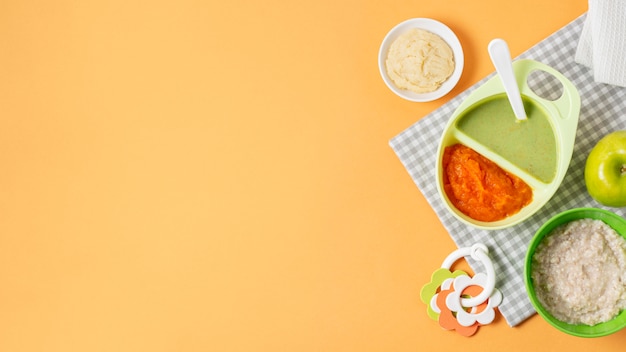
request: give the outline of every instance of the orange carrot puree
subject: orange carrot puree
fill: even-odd
[[[468,216],[476,220],[488,222],[500,220],[517,213],[532,200],[532,190],[526,183],[514,175],[507,172],[490,160],[479,154],[470,148],[460,144],[456,144],[445,148],[443,159],[443,173],[444,189],[448,197],[455,207]]]

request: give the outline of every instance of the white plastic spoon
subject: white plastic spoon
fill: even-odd
[[[490,57],[500,77],[506,93],[515,115],[518,120],[526,120],[527,117],[516,80],[512,68],[510,52],[507,43],[501,39],[493,39],[488,46]]]

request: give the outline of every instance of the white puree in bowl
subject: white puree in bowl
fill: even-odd
[[[453,74],[455,66],[453,50],[440,36],[426,30],[414,28],[403,34],[391,44],[386,61],[387,74],[398,88],[405,89],[418,93],[428,93],[436,90]]]
[[[584,219],[570,222],[554,229],[537,247],[533,257],[531,274],[537,298],[548,312],[558,319],[568,323],[593,325],[610,320],[626,307],[626,240],[620,236],[610,227],[600,220]]]

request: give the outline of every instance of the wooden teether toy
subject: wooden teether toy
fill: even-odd
[[[450,254],[444,261],[441,268],[436,270],[431,277],[431,282],[423,286],[420,295],[421,300],[427,305],[427,313],[433,320],[437,320],[442,328],[455,331],[464,336],[471,336],[477,332],[479,326],[491,323],[495,318],[495,308],[502,302],[502,294],[495,287],[495,271],[492,263],[488,255],[488,250],[486,246],[481,244],[476,244],[471,247],[461,248]],[[451,273],[450,268],[458,260],[469,255],[474,259],[482,262],[487,273],[478,273],[471,277],[460,269]]]

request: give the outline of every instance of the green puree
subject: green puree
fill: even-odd
[[[556,175],[557,156],[556,143],[553,129],[546,113],[536,103],[524,96],[522,97],[528,120],[518,121],[513,112],[506,95],[502,94],[494,96],[470,109],[458,121],[457,128],[470,137],[535,177],[545,183],[550,183]]]

